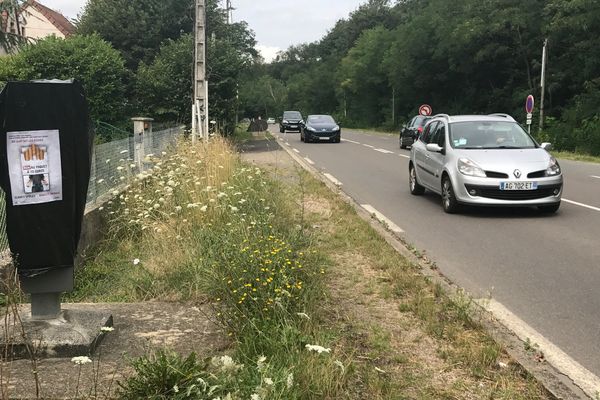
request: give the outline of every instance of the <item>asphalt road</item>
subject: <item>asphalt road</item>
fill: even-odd
[[[276,125],[270,129],[307,161],[342,184],[342,189],[360,203],[370,205],[402,229],[407,240],[427,253],[437,264],[443,274],[478,298],[492,297],[580,364],[600,377],[600,164],[560,160],[565,179],[563,202],[556,215],[543,215],[534,208],[473,208],[456,215],[443,213],[440,196],[428,192],[422,196],[412,196],[409,191],[408,180],[409,151],[399,149],[397,136],[355,131],[343,131],[341,144],[319,143],[301,143],[299,133],[279,134]]]

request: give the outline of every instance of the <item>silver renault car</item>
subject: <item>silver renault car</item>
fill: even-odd
[[[486,116],[449,116],[441,113],[430,120],[419,139],[412,147],[409,165],[409,178],[410,190],[413,195],[421,195],[427,189],[441,195],[443,210],[448,213],[456,213],[462,205],[487,206],[536,206],[543,212],[553,213],[559,210],[563,186],[563,176],[557,160],[549,153],[550,143],[539,144],[508,114],[494,114]]]

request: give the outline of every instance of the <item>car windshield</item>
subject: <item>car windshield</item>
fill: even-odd
[[[469,121],[467,122],[455,122],[450,125],[450,140],[452,147],[459,149],[517,149],[536,148],[537,146],[535,142],[520,125],[514,122],[494,121]]]
[[[300,112],[292,111],[288,112],[284,112],[283,118],[286,119],[302,119]]]
[[[428,117],[422,116],[417,116],[419,117],[416,117],[413,123],[413,126],[418,127],[423,127],[426,123],[428,121],[432,118]]]
[[[330,116],[326,115],[316,115],[312,116],[308,116],[308,122],[312,124],[333,124],[335,123],[334,119]]]

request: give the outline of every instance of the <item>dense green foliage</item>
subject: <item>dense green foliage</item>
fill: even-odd
[[[415,114],[420,103],[430,103],[436,113],[474,113],[507,112],[525,122],[524,103],[527,94],[534,94],[539,105],[542,46],[545,39],[549,39],[546,102],[546,129],[540,136],[553,142],[561,149],[585,151],[600,155],[600,123],[598,115],[600,100],[600,47],[596,44],[600,31],[600,3],[593,0],[507,0],[500,3],[492,0],[418,0],[404,1],[370,0],[350,15],[348,19],[338,21],[323,39],[314,43],[292,47],[280,54],[273,64],[254,67],[240,93],[247,116],[262,114],[279,115],[283,108],[300,110],[304,113],[333,113],[347,126],[377,126],[396,129],[400,123]],[[533,130],[537,131],[539,107],[536,108]],[[271,96],[271,87],[276,87],[275,96]]]
[[[101,119],[110,123],[119,123],[124,117],[125,87],[124,83],[128,74],[120,54],[95,34],[90,36],[74,36],[64,40],[52,36],[24,47],[18,54],[0,58],[0,82],[13,80],[52,79],[68,79],[73,78],[79,80],[84,87],[89,101],[90,113],[93,119]]]

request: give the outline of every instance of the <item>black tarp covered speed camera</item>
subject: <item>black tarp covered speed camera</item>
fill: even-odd
[[[6,218],[8,241],[21,279],[43,280],[55,276],[57,271],[69,272],[72,287],[73,266],[80,235],[89,181],[93,139],[87,104],[82,86],[77,81],[36,81],[32,82],[9,82],[0,93],[0,184],[6,195]],[[57,291],[68,290],[69,282],[63,282]],[[56,291],[45,287],[45,291]]]

